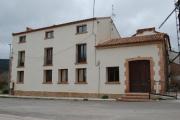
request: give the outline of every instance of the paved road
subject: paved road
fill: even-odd
[[[145,102],[137,103],[129,102],[131,103],[121,102],[113,102],[103,101],[99,102],[93,101],[74,101],[52,100],[44,100],[22,99],[18,99],[0,98],[0,120],[179,120],[180,118],[180,102],[178,101],[172,101],[150,102]]]
[[[5,114],[0,114],[0,120],[45,120],[46,119],[34,118],[34,117],[21,117],[21,116],[15,116],[15,115],[5,115]],[[47,119],[46,120],[47,120]]]

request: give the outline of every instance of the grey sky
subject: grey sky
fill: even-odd
[[[0,58],[8,58],[9,48],[8,44],[11,43],[12,38],[11,33],[16,32],[23,31],[28,26],[34,28],[42,27],[76,20],[88,18],[92,17],[93,0],[0,0]],[[100,16],[111,16],[112,10],[112,3],[114,6],[114,12],[117,16],[113,18],[120,33],[122,37],[126,37],[135,33],[136,29],[148,27],[156,27],[158,31],[159,24],[160,24],[174,8],[174,0],[96,0],[95,16],[99,17]],[[169,34],[171,38],[171,43],[173,48],[177,50],[175,19],[175,15],[173,15],[163,27],[160,31],[165,32]]]

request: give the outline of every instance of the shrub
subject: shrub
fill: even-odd
[[[2,94],[9,94],[9,90],[8,89],[4,89],[2,92]]]
[[[108,99],[110,97],[108,95],[104,95],[100,98],[104,99]]]

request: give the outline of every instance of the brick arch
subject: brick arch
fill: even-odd
[[[145,60],[149,60],[150,62],[150,72],[151,86],[151,90],[155,89],[154,88],[153,86],[155,71],[154,70],[155,62],[154,62],[152,57],[141,57],[137,56],[139,57],[126,59],[124,66],[125,66],[125,74],[124,72],[125,76],[125,84],[126,88],[125,89],[125,93],[128,93],[130,90],[129,81],[130,83],[129,78],[129,63],[130,61]]]

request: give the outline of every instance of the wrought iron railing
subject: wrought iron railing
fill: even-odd
[[[151,83],[151,89],[149,91],[149,99],[153,98],[152,97],[152,95],[161,96],[159,97],[164,96],[173,98],[178,99],[178,88],[176,84],[168,84],[164,81],[155,81]],[[164,86],[166,89],[163,89]]]

